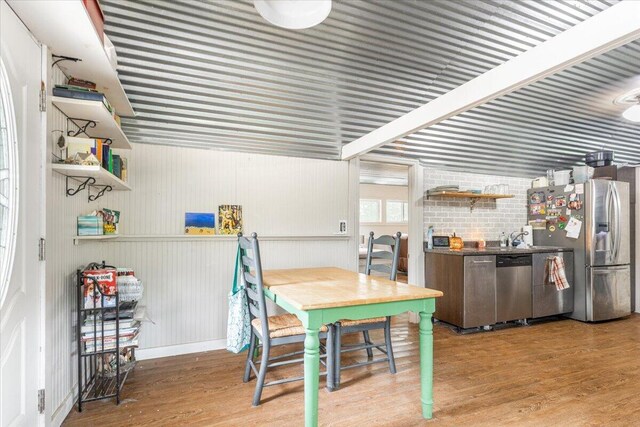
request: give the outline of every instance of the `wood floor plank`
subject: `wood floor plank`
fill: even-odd
[[[434,420],[422,420],[419,398],[419,363],[417,326],[409,323],[406,316],[395,317],[392,331],[398,373],[391,376],[385,363],[343,371],[341,389],[331,394],[323,388],[319,394],[319,415],[321,426],[402,426],[425,425],[452,426],[490,426],[503,425],[526,426],[631,426],[639,424],[640,414],[640,314],[625,319],[597,324],[587,324],[571,320],[562,320],[469,335],[458,335],[443,323],[434,326]],[[303,383],[299,382],[266,388],[263,394],[263,403],[254,409],[251,405],[255,382],[242,383],[244,355],[234,355],[224,351],[209,352],[140,362],[123,389],[123,402],[117,407],[113,401],[94,402],[86,405],[82,414],[73,409],[63,424],[70,426],[114,426],[119,425],[298,426],[303,424]],[[276,369],[269,378],[276,379],[302,374],[302,365]],[[366,359],[364,352],[344,354],[345,363]],[[345,341],[354,343],[361,337],[352,334]],[[382,340],[382,334],[372,334],[373,339]],[[290,346],[280,350],[285,353],[295,347]]]

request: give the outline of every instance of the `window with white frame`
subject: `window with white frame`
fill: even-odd
[[[382,212],[381,207],[382,205],[381,200],[371,199],[360,199],[360,223],[382,223]]]
[[[386,203],[386,223],[404,223],[408,222],[408,202],[404,201],[399,201],[388,200]]]
[[[8,287],[15,250],[15,236],[17,225],[17,193],[16,154],[15,150],[16,130],[14,106],[10,94],[9,83],[4,64],[0,58],[0,308],[4,301]]]

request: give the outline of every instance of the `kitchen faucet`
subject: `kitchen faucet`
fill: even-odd
[[[513,246],[513,242],[520,237],[528,235],[530,233],[527,231],[523,231],[521,232],[515,231],[509,234],[509,239],[508,246]],[[514,236],[516,237],[513,236],[515,233],[519,233]]]

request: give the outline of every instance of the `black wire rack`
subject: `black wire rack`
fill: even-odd
[[[85,273],[90,270],[111,268],[116,268],[103,263],[92,263],[81,270],[77,269],[77,333],[78,355],[78,411],[81,412],[83,403],[116,397],[116,404],[120,404],[120,395],[123,386],[131,369],[135,364],[135,345],[121,342],[120,329],[121,314],[126,313],[133,318],[136,308],[137,302],[121,302],[117,290],[112,294],[105,293],[97,280]],[[115,335],[105,334],[105,322],[115,321]],[[120,357],[123,351],[130,351],[132,362],[122,365]],[[86,286],[93,286],[89,293],[92,302],[87,307]],[[82,329],[86,325],[93,326],[92,330]],[[116,304],[106,304],[114,300]],[[89,347],[88,343],[94,344]]]

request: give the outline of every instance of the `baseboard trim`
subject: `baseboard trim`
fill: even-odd
[[[52,415],[51,421],[51,425],[55,427],[60,427],[72,409],[76,401],[75,396],[73,391],[70,391],[65,398]],[[77,384],[73,387],[74,391],[77,385]]]
[[[203,352],[224,349],[226,348],[226,339],[217,339],[219,340],[214,340],[191,343],[176,345],[143,349],[136,349],[136,360],[144,360],[181,355],[193,353]]]

